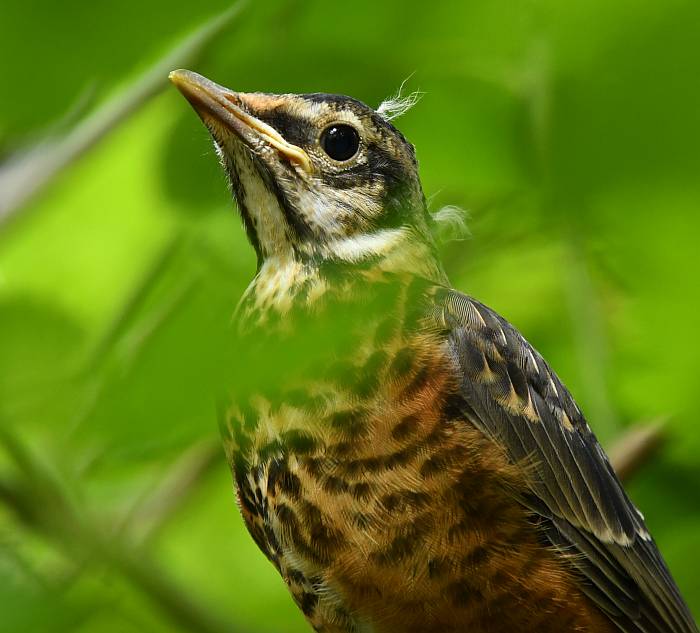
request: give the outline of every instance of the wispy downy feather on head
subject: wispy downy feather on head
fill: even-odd
[[[412,75],[409,75],[401,84],[394,95],[384,100],[375,111],[389,121],[397,118],[405,114],[414,106],[418,103],[425,93],[419,90],[410,93],[406,95],[402,94],[405,85]]]
[[[432,224],[431,228],[434,237],[438,242],[443,243],[462,240],[469,237],[470,233],[466,223],[469,218],[469,212],[454,205],[448,205],[431,214]],[[426,93],[419,90],[402,95],[405,85],[412,75],[408,76],[401,84],[394,95],[384,100],[378,107],[376,112],[389,121],[393,120],[405,114],[417,104]]]
[[[437,211],[430,214],[433,224],[431,228],[434,238],[440,243],[445,243],[453,241],[461,241],[471,236],[467,223],[470,217],[469,211],[454,205],[445,205]]]

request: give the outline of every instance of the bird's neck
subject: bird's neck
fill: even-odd
[[[282,322],[294,309],[311,310],[316,302],[345,293],[352,293],[356,284],[381,283],[388,277],[417,277],[439,284],[447,284],[447,278],[431,242],[416,234],[414,229],[402,227],[382,230],[373,233],[336,239],[319,247],[309,256],[289,251],[265,258],[239,304],[239,318],[244,325],[268,325],[272,322]]]

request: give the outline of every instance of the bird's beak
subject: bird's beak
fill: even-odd
[[[191,104],[205,124],[210,128],[218,129],[222,127],[238,136],[242,141],[254,149],[256,142],[263,141],[277,150],[280,154],[307,174],[312,172],[313,168],[308,154],[301,148],[288,142],[272,127],[244,110],[241,106],[245,104],[251,109],[264,109],[272,104],[265,104],[266,99],[274,99],[260,94],[248,95],[231,91],[194,72],[186,70],[175,70],[170,73],[169,78]]]

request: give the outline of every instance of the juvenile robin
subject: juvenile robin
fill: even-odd
[[[558,632],[695,633],[699,632],[640,514],[630,501],[578,406],[547,363],[508,322],[477,300],[451,288],[433,242],[436,219],[427,212],[413,147],[383,114],[349,97],[325,94],[285,95],[235,93],[192,72],[178,69],[170,77],[209,129],[258,260],[258,271],[237,308],[237,374],[220,421],[242,515],[253,538],[280,573],[312,627],[322,633],[536,633]]]

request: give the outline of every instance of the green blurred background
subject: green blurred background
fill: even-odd
[[[4,632],[299,632],[308,630],[281,581],[248,536],[234,504],[231,480],[216,438],[216,390],[228,359],[221,351],[232,309],[254,271],[254,262],[203,126],[176,90],[166,87],[167,56],[239,91],[342,92],[376,106],[401,85],[426,92],[420,104],[396,123],[417,146],[423,183],[434,210],[451,203],[469,210],[471,238],[443,247],[452,284],[493,306],[521,329],[568,383],[606,447],[631,424],[668,419],[668,441],[628,483],[693,611],[700,614],[700,430],[697,423],[700,238],[700,4],[691,0],[470,1],[459,3],[253,1],[220,32],[200,34],[202,54],[182,52],[193,31],[231,5],[227,2],[2,0],[0,8],[0,202],[10,189],[28,187],[12,170],[23,164],[30,184],[49,173],[45,158],[72,146],[64,166],[37,195],[0,213],[0,629]],[[74,144],[86,121],[98,121],[93,143]]]

